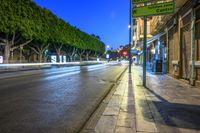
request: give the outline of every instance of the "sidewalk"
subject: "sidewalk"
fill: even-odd
[[[200,88],[195,88],[188,85],[180,81],[167,76],[168,75],[153,75],[149,73],[147,75],[147,88],[145,88],[141,85],[142,83],[142,68],[138,66],[133,66],[131,75],[126,71],[114,93],[108,103],[100,118],[97,122],[96,126],[92,129],[85,130],[85,132],[90,133],[137,133],[135,132],[142,133],[200,133]]]

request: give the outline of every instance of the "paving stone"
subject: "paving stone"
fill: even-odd
[[[98,133],[114,133],[117,121],[117,117],[115,116],[102,116],[98,122],[96,127],[95,128],[95,132]]]
[[[116,133],[136,133],[136,130],[132,128],[120,127],[117,126],[115,132]]]
[[[130,101],[135,100],[134,97],[134,96],[127,97],[125,96],[124,95],[123,100],[127,101],[132,100]]]
[[[120,119],[121,118],[129,118],[134,119],[135,117],[135,113],[131,113],[120,111],[118,118]]]
[[[117,125],[118,126],[130,128],[134,128],[135,129],[136,128],[135,123],[135,119],[131,118],[118,118]]]
[[[123,93],[125,92],[121,91],[117,91],[113,94],[119,96],[123,96]]]
[[[153,120],[151,119],[146,119],[142,117],[136,117],[136,127],[137,131],[144,132],[157,132],[157,129],[155,124]]]
[[[123,100],[121,104],[126,104],[127,105],[131,104],[135,104],[135,101],[134,100],[130,100],[126,101],[128,100]]]
[[[135,106],[133,105],[121,105],[120,110],[126,112],[131,113],[135,113]]]
[[[109,101],[108,105],[106,106],[111,107],[115,106],[119,108],[120,106],[120,101],[115,99],[116,100],[113,100]]]
[[[179,128],[177,129],[182,133],[200,133],[200,131],[192,129]]]
[[[119,113],[120,107],[112,106],[113,107],[108,106],[110,107],[106,107],[105,111],[103,113],[104,117],[106,115],[112,115],[117,116]]]
[[[135,104],[133,103],[129,103],[125,102],[127,103],[121,103],[121,106],[126,106],[130,105],[135,106]]]
[[[80,133],[95,133],[95,131],[93,130],[85,130]]]

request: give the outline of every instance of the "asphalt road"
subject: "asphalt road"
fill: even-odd
[[[102,98],[105,94],[117,80],[119,76],[124,70],[126,67],[126,65],[116,64],[106,65],[80,66],[60,68],[56,68],[43,70],[37,70],[17,72],[12,73],[0,74],[0,133],[73,133],[78,131],[85,122],[98,103]]]

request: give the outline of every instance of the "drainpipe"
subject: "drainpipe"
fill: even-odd
[[[195,38],[196,30],[196,13],[194,8],[193,10],[193,15],[192,30],[192,72],[190,84],[193,86],[195,85],[195,61],[194,57],[195,47],[195,40],[196,36]]]

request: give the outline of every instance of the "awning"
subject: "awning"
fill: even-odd
[[[153,44],[151,43],[157,40],[162,36],[166,34],[166,32],[165,32],[158,34],[147,40],[147,48],[148,48]],[[139,47],[142,48],[143,48],[143,42],[142,40],[139,44]]]

